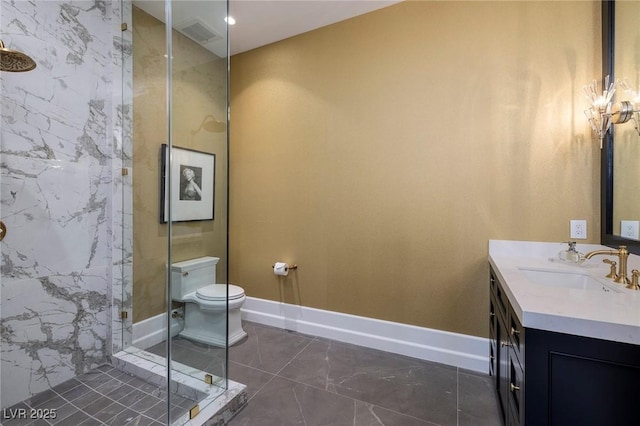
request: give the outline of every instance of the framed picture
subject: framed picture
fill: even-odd
[[[169,154],[167,144],[162,144],[161,155],[161,222],[167,223],[169,214],[169,191],[171,191],[171,199],[173,206],[172,213],[172,222],[184,221],[214,220],[215,154],[172,146],[172,163],[169,166]],[[171,166],[171,188],[169,188],[169,170]]]

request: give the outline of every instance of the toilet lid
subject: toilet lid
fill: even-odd
[[[224,284],[213,284],[201,288],[196,291],[196,296],[201,299],[215,301],[221,301],[226,300],[227,294],[227,286]],[[230,284],[228,285],[229,291],[229,300],[237,299],[244,295],[244,291],[241,287]]]

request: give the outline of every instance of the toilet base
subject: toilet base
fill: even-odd
[[[191,303],[185,303],[185,327],[179,334],[181,337],[201,343],[219,347],[225,347],[226,343],[227,319],[224,310],[219,312],[203,311],[197,304]],[[248,335],[242,328],[240,308],[229,310],[228,322],[229,336],[228,341],[230,346],[236,343]]]
[[[179,337],[180,336],[186,339],[213,346],[220,347],[225,347],[226,344],[224,336],[214,336],[191,331],[186,329],[179,333]],[[244,330],[240,329],[239,331],[229,336],[229,346],[233,345],[248,335]]]

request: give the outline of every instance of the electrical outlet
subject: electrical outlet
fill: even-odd
[[[627,238],[635,239],[636,240],[640,239],[640,221],[621,220],[621,236]]]
[[[570,220],[570,238],[575,239],[587,239],[587,220]]]

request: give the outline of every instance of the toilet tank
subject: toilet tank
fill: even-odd
[[[187,294],[195,291],[204,286],[216,283],[216,265],[220,259],[216,257],[202,257],[172,264],[171,270],[172,278],[172,299],[180,301]]]

